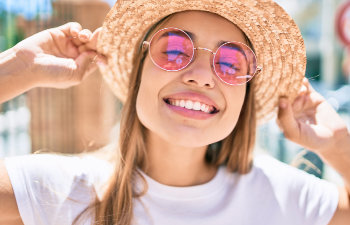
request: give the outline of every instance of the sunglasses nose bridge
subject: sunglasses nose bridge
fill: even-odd
[[[215,53],[210,49],[202,47],[194,47],[194,50],[203,50],[211,53],[210,58],[211,62],[213,59],[212,57],[216,56],[215,55]],[[213,66],[212,63],[210,63],[211,67]]]
[[[213,54],[215,53],[210,49],[201,47],[196,47],[193,49],[198,50],[203,50],[208,51]]]

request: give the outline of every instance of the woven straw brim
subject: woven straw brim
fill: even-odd
[[[169,14],[189,10],[200,10],[215,13],[233,22],[247,35],[253,45],[257,57],[258,65],[263,67],[262,72],[253,78],[255,97],[256,116],[259,124],[268,120],[276,115],[278,96],[288,96],[292,101],[295,97],[302,84],[306,66],[306,55],[304,43],[299,29],[291,17],[276,3],[270,0],[118,0],[106,17],[97,44],[98,51],[108,56],[108,67],[100,68],[103,76],[116,96],[124,103],[127,95],[129,79],[133,66],[133,51],[140,46],[139,40],[153,24]]]

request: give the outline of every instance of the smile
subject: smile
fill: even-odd
[[[197,111],[201,111],[208,114],[213,114],[219,111],[213,106],[202,103],[198,101],[194,101],[186,99],[174,99],[168,98],[163,100],[168,104],[179,107],[185,108],[191,110]]]

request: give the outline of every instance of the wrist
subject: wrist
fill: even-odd
[[[1,76],[9,74],[13,74],[13,71],[17,70],[15,68],[14,62],[16,61],[16,51],[12,48],[0,53],[0,69],[1,67],[0,74]]]
[[[325,163],[332,167],[344,180],[344,183],[349,185],[350,183],[350,175],[349,171],[350,159],[350,139],[349,134],[340,139],[339,140],[339,141],[335,148],[327,151],[323,152],[319,155]]]
[[[28,74],[28,68],[26,68],[19,58],[16,49],[12,48],[4,52],[0,53],[0,82],[1,86],[0,91],[0,104],[13,98],[17,96],[34,87],[34,83],[32,78]]]
[[[14,82],[21,82],[17,85],[23,85],[27,90],[35,86],[35,81],[32,76],[30,72],[31,67],[33,60],[29,60],[29,53],[24,50],[17,48],[17,45],[0,54],[0,76],[7,77]]]
[[[343,155],[349,155],[350,153],[350,134],[347,129],[345,128],[346,130],[343,131],[343,134],[339,135],[339,138],[336,139],[334,146],[330,148],[324,149],[320,151],[324,157],[330,157],[336,155],[340,156]]]

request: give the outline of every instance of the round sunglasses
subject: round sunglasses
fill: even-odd
[[[198,47],[194,47],[194,43],[188,33],[178,28],[170,27],[161,29],[154,34],[149,42],[144,40],[143,44],[148,48],[152,62],[158,67],[166,71],[178,71],[187,67],[194,60],[194,50],[202,50],[209,51],[211,53],[212,68],[219,79],[229,85],[241,85],[246,83],[262,70],[262,67],[257,66],[257,61],[254,52],[246,45],[240,42],[225,42],[218,47],[215,52],[207,48]]]

